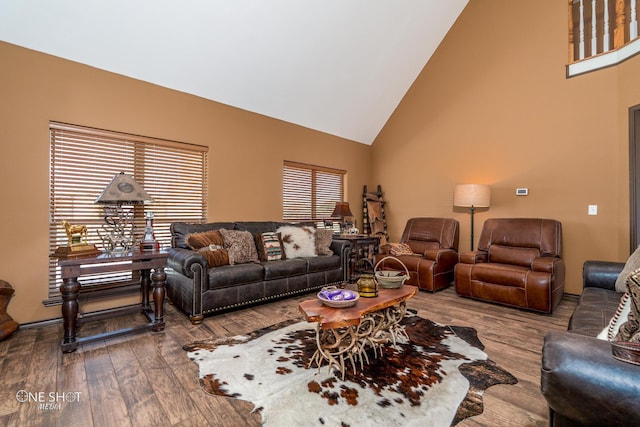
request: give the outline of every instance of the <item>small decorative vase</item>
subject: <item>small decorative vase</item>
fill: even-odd
[[[7,307],[11,298],[15,291],[7,281],[0,280],[0,340],[2,340],[9,336],[17,330],[20,325],[12,319],[7,313]]]

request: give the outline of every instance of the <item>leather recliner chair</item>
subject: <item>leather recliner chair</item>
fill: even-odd
[[[458,259],[459,225],[458,221],[450,218],[430,218],[423,217],[408,219],[400,243],[405,243],[410,246],[414,254],[410,255],[393,255],[407,267],[411,278],[404,283],[416,286],[420,289],[434,292],[450,286],[453,281],[453,272]],[[388,258],[380,264],[379,269],[386,269],[405,270],[396,260]],[[389,255],[390,245],[381,245],[380,253],[376,255],[376,262]]]
[[[477,250],[460,254],[460,258],[455,270],[455,291],[462,296],[545,313],[551,313],[561,300],[564,291],[565,265],[561,257],[562,243],[562,230],[561,223],[555,220],[526,218],[504,218],[500,219],[488,219],[484,223]]]

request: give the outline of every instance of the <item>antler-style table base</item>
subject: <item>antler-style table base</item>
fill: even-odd
[[[373,349],[374,357],[378,357],[378,350],[382,355],[382,347],[390,343],[395,344],[401,336],[406,336],[404,328],[400,323],[406,312],[406,301],[417,293],[417,287],[405,285],[396,289],[380,289],[377,298],[360,298],[355,306],[347,308],[335,308],[324,306],[318,299],[303,301],[298,307],[308,322],[317,322],[316,339],[317,349],[310,361],[310,366],[317,365],[320,369],[326,360],[330,371],[334,365],[340,370],[343,380],[347,361],[351,364],[355,374],[358,361],[361,369],[364,363],[370,363],[366,350]]]

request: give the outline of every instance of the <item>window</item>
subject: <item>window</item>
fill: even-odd
[[[144,215],[145,210],[154,212],[154,232],[162,247],[170,246],[170,224],[177,221],[206,222],[207,198],[206,161],[207,147],[172,141],[58,123],[50,121],[50,201],[49,242],[50,252],[67,243],[67,237],[62,224],[63,219],[74,225],[86,225],[88,230],[88,242],[103,248],[97,232],[104,223],[102,206],[93,203],[115,175],[121,172],[131,175],[155,200],[151,203],[134,207],[134,220],[137,232],[141,236],[145,224]],[[49,298],[59,298],[60,275],[55,259],[51,259],[49,267]],[[108,278],[95,275],[83,282],[83,287],[97,281],[103,284]],[[118,277],[118,282],[127,278]]]
[[[324,219],[330,218],[337,201],[342,201],[344,196],[344,177],[346,172],[341,170],[303,164],[285,161],[283,168],[283,221],[314,221],[322,223]]]

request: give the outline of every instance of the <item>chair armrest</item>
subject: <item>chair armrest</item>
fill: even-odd
[[[465,252],[459,254],[459,262],[467,264],[475,264],[485,262],[487,262],[488,258],[488,253],[485,251],[481,251],[478,250]]]
[[[424,258],[428,260],[433,260],[431,261],[439,262],[447,260],[452,260],[454,257],[457,264],[458,259],[458,254],[455,250],[451,249],[429,249],[424,251]]]
[[[195,277],[192,268],[193,264],[199,264],[201,271],[206,271],[208,265],[206,260],[203,255],[195,251],[189,249],[175,248],[170,248],[167,262],[167,266],[179,273],[187,277],[191,278]]]
[[[584,262],[583,267],[583,287],[596,287],[611,290],[615,290],[615,283],[625,264],[620,262],[600,261],[589,260]]]
[[[552,273],[558,269],[559,264],[564,263],[562,259],[557,257],[540,257],[534,259],[532,263],[531,269],[535,271],[539,271],[543,272]]]
[[[640,391],[640,366],[616,360],[612,355],[610,342],[568,332],[554,331],[546,334],[542,351],[541,390],[551,409],[565,417],[585,425],[628,425],[629,420],[640,420],[640,406],[636,404]]]

